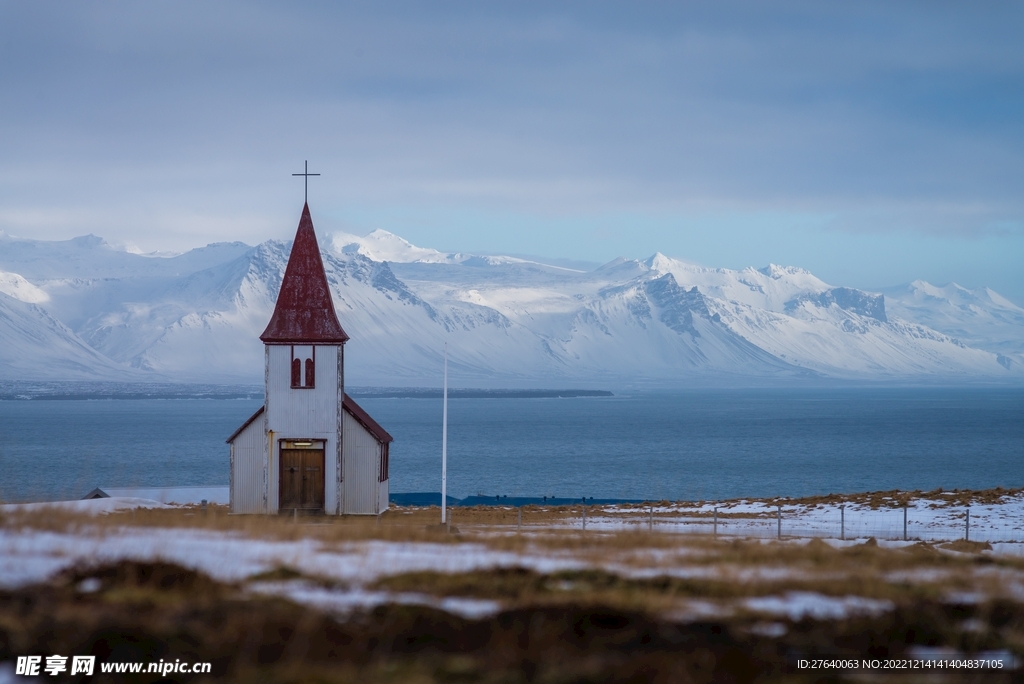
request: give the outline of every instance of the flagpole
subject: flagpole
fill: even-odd
[[[447,343],[445,343],[444,350],[444,374],[443,397],[443,414],[442,437],[442,472],[441,495],[441,522],[443,525],[446,521],[446,495],[447,473],[447,415],[448,411],[447,398],[448,379],[447,364]]]

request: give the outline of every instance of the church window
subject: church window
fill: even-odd
[[[291,388],[296,389],[315,388],[315,347],[306,345],[301,346],[291,345]]]
[[[381,448],[381,452],[379,474],[379,481],[383,482],[389,479],[389,443],[384,443]]]

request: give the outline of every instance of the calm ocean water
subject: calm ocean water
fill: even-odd
[[[474,494],[651,499],[712,499],[893,489],[1024,487],[1024,389],[928,389],[754,390],[703,391],[577,399],[455,399],[449,401],[449,492],[457,498]],[[223,440],[261,404],[258,400],[130,400],[88,401],[0,401],[0,499],[10,501],[49,500],[80,497],[95,486],[157,486],[228,483],[228,449]],[[391,457],[392,492],[440,490],[441,400],[365,398],[359,401],[396,438]]]

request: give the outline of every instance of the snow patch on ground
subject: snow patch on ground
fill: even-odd
[[[875,616],[893,610],[895,606],[891,601],[869,599],[855,596],[831,597],[814,592],[789,592],[781,596],[770,596],[749,598],[743,601],[743,605],[751,610],[786,617],[793,621],[798,621],[808,616],[818,620],[842,619],[855,615],[866,615]]]
[[[781,537],[815,537],[861,541],[873,537],[879,540],[901,541],[904,534],[904,508],[895,506],[874,508],[860,503],[785,504],[739,500],[735,501],[661,505],[646,508],[623,506],[594,507],[587,512],[586,526],[588,530],[611,531],[634,529],[681,533],[696,533],[765,538],[779,537],[781,516]],[[964,539],[968,535],[967,522],[968,507],[931,499],[914,499],[906,508],[906,535],[908,542]],[[973,541],[1006,542],[1024,541],[1024,495],[1016,494],[994,504],[974,504],[969,507],[970,521],[969,537]],[[582,516],[565,523],[568,528],[582,528]],[[714,516],[717,508],[717,525]]]
[[[173,507],[155,500],[136,497],[109,497],[96,499],[0,505],[0,514],[12,514],[36,512],[55,509],[63,511],[88,515],[101,515],[123,510],[169,508]]]
[[[490,616],[500,611],[501,605],[498,601],[453,597],[439,598],[417,593],[376,591],[361,589],[333,589],[300,582],[268,582],[249,585],[250,590],[262,594],[281,596],[302,604],[341,616],[360,610],[368,610],[378,606],[393,603],[428,606],[469,619],[479,619]]]
[[[162,560],[203,572],[220,581],[235,582],[281,567],[293,568],[303,574],[355,585],[368,584],[383,576],[414,572],[460,573],[497,567],[524,567],[542,574],[588,567],[585,562],[565,557],[522,554],[491,549],[481,544],[464,543],[457,546],[420,542],[392,542],[374,541],[327,545],[315,540],[287,541],[257,540],[234,534],[188,529],[147,529],[126,527],[75,534],[27,530],[0,529],[0,586],[11,588],[43,580],[59,570],[79,564],[95,564],[127,559],[143,562]]]

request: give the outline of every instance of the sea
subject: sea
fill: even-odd
[[[448,493],[456,497],[487,495],[615,498],[637,500],[717,500],[741,497],[801,496],[862,491],[1024,487],[1024,388],[928,388],[736,389],[627,393],[606,397],[548,398],[449,398],[448,453]],[[262,396],[227,399],[196,398],[12,399],[0,401],[0,501],[9,502],[78,499],[95,487],[226,485],[229,479],[227,437],[262,404]],[[366,397],[356,400],[394,436],[390,459],[391,492],[440,491],[442,426],[441,398]]]

